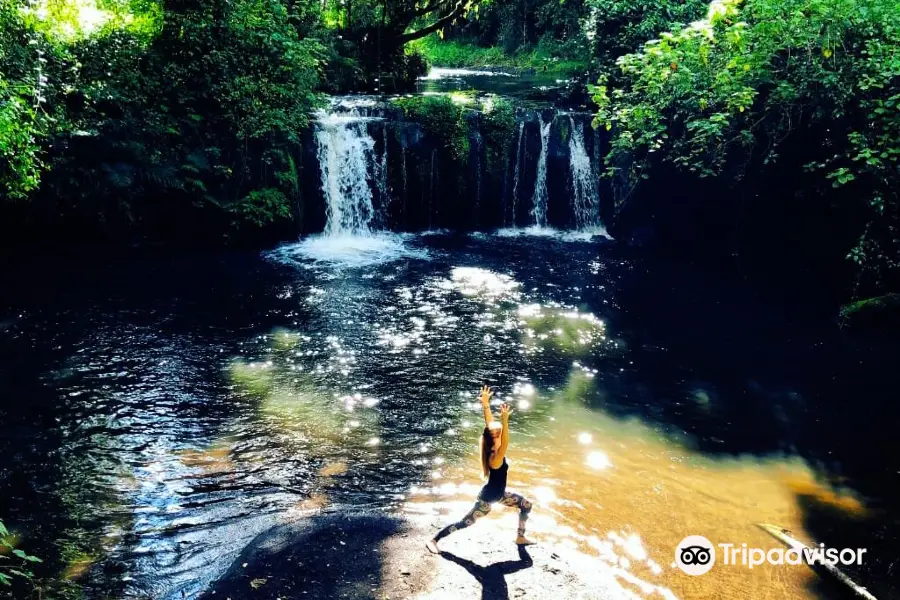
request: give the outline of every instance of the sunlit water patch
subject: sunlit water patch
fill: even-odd
[[[492,76],[507,77],[513,77],[516,75],[502,71],[486,70],[480,70],[460,68],[454,68],[432,67],[426,75],[419,77],[421,81],[448,79],[456,79],[475,76],[494,77]]]
[[[716,543],[733,543],[768,549],[782,547],[755,526],[759,522],[776,522],[801,538],[813,539],[806,529],[799,497],[812,497],[854,520],[865,515],[867,510],[853,492],[824,485],[805,462],[790,456],[712,458],[693,449],[690,437],[634,419],[620,419],[586,407],[582,401],[592,384],[592,373],[576,367],[564,388],[537,394],[533,388],[516,388],[508,398],[520,413],[515,420],[510,458],[509,487],[533,500],[535,507],[528,522],[529,536],[554,547],[565,548],[619,584],[609,597],[674,598],[726,598],[749,597],[756,599],[813,598],[808,588],[816,576],[804,566],[780,567],[765,565],[754,569],[721,567],[708,577],[688,577],[674,566],[674,549],[686,535],[701,534]],[[432,514],[435,529],[467,512],[481,484],[476,452],[472,452],[456,463],[442,465],[440,478],[426,477],[412,486],[405,510],[415,515]],[[516,529],[517,513],[499,506],[474,527],[491,529],[493,537],[513,539]],[[448,539],[453,548],[465,548],[466,530]],[[476,447],[478,431],[466,434],[474,451]],[[464,419],[478,420],[476,407]]]

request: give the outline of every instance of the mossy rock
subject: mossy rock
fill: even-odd
[[[461,163],[466,163],[470,149],[466,116],[466,109],[447,96],[422,96],[410,98],[401,98],[396,101],[397,105],[402,109],[405,117],[419,124],[426,133],[438,140],[441,146],[450,152],[453,159]]]
[[[259,398],[265,398],[272,390],[274,386],[274,374],[271,365],[265,362],[251,363],[240,360],[233,360],[228,367],[228,377],[238,393],[248,397]]]
[[[840,317],[842,325],[858,328],[873,329],[886,329],[895,330],[900,328],[900,293],[890,293],[884,295],[857,301],[843,306],[840,311]]]

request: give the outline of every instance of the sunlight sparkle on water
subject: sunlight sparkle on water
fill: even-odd
[[[578,442],[582,444],[587,445],[592,443],[592,434],[585,432],[583,432],[578,435]]]
[[[593,469],[602,470],[606,469],[612,466],[609,458],[606,453],[599,451],[595,451],[588,454],[586,461],[586,464]]]
[[[432,67],[427,74],[418,78],[420,80],[436,80],[452,78],[460,78],[470,76],[490,76],[513,77],[516,75],[499,71],[478,70],[459,68]]]
[[[496,273],[486,269],[470,267],[454,267],[451,272],[451,278],[456,288],[465,295],[470,296],[480,295],[491,299],[515,292],[521,284],[508,275]]]
[[[525,396],[533,396],[536,392],[535,387],[530,383],[523,383],[525,384],[516,383],[513,387],[513,394]]]
[[[557,500],[557,495],[553,488],[546,486],[533,487],[531,491],[532,496],[543,506],[547,506]]]

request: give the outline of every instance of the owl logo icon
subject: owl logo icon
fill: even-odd
[[[694,576],[702,575],[708,572],[715,564],[715,547],[707,538],[697,535],[692,535],[683,539],[675,549],[675,565],[685,573]]]

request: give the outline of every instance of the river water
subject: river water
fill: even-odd
[[[805,567],[727,568],[693,579],[672,568],[674,547],[690,533],[718,542],[779,547],[754,525],[764,521],[789,528],[804,541],[867,548],[872,561],[851,573],[884,597],[894,597],[897,539],[896,347],[888,342],[853,342],[828,319],[828,312],[697,269],[630,255],[601,240],[506,231],[498,234],[317,238],[266,252],[37,256],[8,257],[0,306],[0,412],[0,515],[27,548],[84,588],[90,598],[192,598],[223,573],[254,536],[289,515],[313,513],[324,506],[367,506],[410,515],[431,515],[438,525],[467,510],[480,483],[476,451],[480,416],[474,393],[487,381],[513,406],[510,486],[536,502],[529,530],[537,541],[579,551],[637,598],[840,598]],[[513,536],[515,514],[497,510],[479,525]]]

